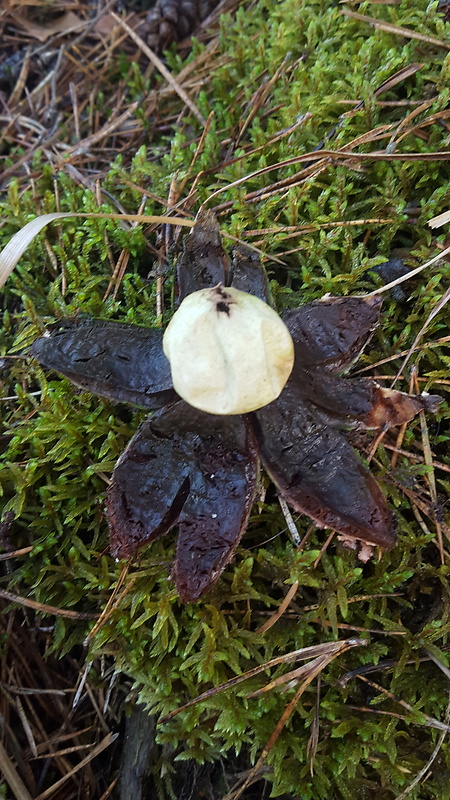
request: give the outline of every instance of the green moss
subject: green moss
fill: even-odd
[[[449,683],[435,663],[419,661],[426,648],[446,666],[449,619],[448,559],[440,566],[425,468],[402,456],[391,470],[391,451],[381,448],[371,468],[382,480],[398,519],[399,542],[394,551],[364,565],[335,542],[315,567],[325,535],[314,531],[305,548],[297,553],[287,538],[285,521],[270,489],[265,502],[258,503],[235,559],[210,594],[195,606],[181,607],[169,577],[174,535],[145,549],[130,571],[134,584],[91,642],[92,653],[111,653],[152,712],[166,713],[203,691],[281,653],[362,632],[371,642],[340,657],[322,675],[319,740],[312,778],[307,751],[318,688],[311,684],[268,759],[274,796],[287,793],[310,800],[374,796],[391,800],[408,785],[432,754],[439,731],[429,727],[421,713],[443,720]],[[212,203],[229,203],[219,217],[224,230],[245,239],[247,230],[268,229],[268,233],[249,237],[267,254],[281,256],[285,267],[268,260],[274,296],[281,310],[322,295],[373,291],[372,269],[398,249],[412,268],[436,252],[446,235],[432,236],[426,220],[450,206],[448,161],[426,161],[426,153],[448,149],[447,123],[436,122],[403,138],[400,124],[416,106],[379,105],[377,100],[432,102],[413,122],[447,110],[450,57],[445,48],[374,29],[344,15],[328,2],[259,0],[250,12],[243,7],[221,27],[218,62],[195,102],[205,118],[213,109],[215,118],[186,185],[186,194],[197,175],[198,204],[224,188]],[[103,219],[55,223],[46,233],[59,267],[56,275],[41,235],[27,251],[3,293],[2,378],[0,405],[4,449],[0,479],[3,509],[14,511],[13,546],[33,545],[33,552],[16,560],[3,586],[46,604],[97,613],[105,606],[121,570],[108,555],[104,503],[107,477],[143,414],[82,393],[20,354],[51,320],[80,312],[143,324],[155,324],[155,261],[142,230],[124,230]],[[189,709],[157,728],[157,738],[170,758],[212,760],[243,751],[247,765],[258,757],[291,695],[275,690],[254,700],[246,695],[267,681],[265,674]],[[141,147],[130,159],[118,156],[101,183],[132,214],[142,197],[130,182],[164,198],[176,170],[180,183],[187,174],[202,128],[190,116],[174,135]],[[363,367],[407,350],[449,283],[450,266],[443,261],[406,285],[408,295],[403,304],[387,296],[381,329],[359,366]],[[423,161],[332,162],[317,176],[260,201],[246,202],[245,195],[300,173],[302,164],[287,165],[228,189],[227,185],[263,168],[324,146],[334,151],[382,125],[392,125],[385,138],[356,147],[357,152],[383,151],[393,136],[397,153],[420,152]],[[436,13],[436,6],[405,0],[398,6],[363,4],[357,10],[435,38],[448,37],[448,28]],[[426,388],[448,378],[448,343],[434,344],[447,333],[445,310],[431,321],[425,337],[428,346],[412,357]],[[36,214],[35,193],[22,192],[14,181],[2,201],[2,242]],[[427,781],[410,792],[410,798],[447,798],[450,751],[445,741]],[[57,174],[61,211],[99,211],[92,193],[74,184],[63,170]],[[336,680],[350,670],[387,659],[394,661],[371,677],[413,708],[410,712],[355,677],[343,687]],[[58,617],[51,649],[60,655],[84,641],[89,625]],[[42,213],[56,210],[52,171],[42,154],[34,163]],[[443,405],[438,421],[428,419],[434,458],[448,465],[448,407]],[[227,150],[253,105],[255,93],[285,60],[285,67],[233,152]],[[262,636],[255,632],[296,579],[301,585],[290,611]],[[131,254],[128,270],[116,298],[103,299],[111,278],[111,263],[123,247]],[[414,62],[423,67],[377,99],[375,89],[392,74]],[[412,422],[402,445],[420,456],[420,427]],[[448,470],[435,472],[440,503],[449,496]],[[146,90],[146,79],[133,67],[130,93]],[[308,232],[289,239],[279,228],[295,225],[308,226]],[[311,116],[282,139],[274,137],[307,112]],[[149,197],[144,213],[160,213],[162,207]],[[183,65],[173,52],[168,61],[175,74]],[[347,101],[364,100],[364,107],[350,114]],[[155,768],[164,776],[170,769],[165,755]],[[378,369],[394,376],[398,359]],[[297,519],[301,535],[309,528],[309,519]],[[416,495],[421,504],[415,516],[409,501]],[[172,270],[169,263],[166,284],[168,305]],[[100,211],[114,210],[106,200]]]

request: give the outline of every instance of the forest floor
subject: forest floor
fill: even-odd
[[[333,536],[281,505],[270,479],[263,474],[246,535],[214,588],[196,604],[182,605],[170,577],[174,537],[152,543],[133,564],[118,563],[109,555],[104,500],[114,465],[144,416],[142,411],[95,397],[39,366],[28,354],[29,345],[53,322],[79,314],[159,327],[171,316],[175,261],[182,247],[185,227],[148,220],[159,215],[191,223],[203,203],[216,213],[226,247],[243,242],[264,259],[276,308],[281,312],[324,296],[368,294],[442,253],[450,243],[445,227],[431,228],[428,220],[450,210],[450,31],[446,5],[408,0],[341,5],[321,0],[222,0],[188,37],[180,19],[174,23],[180,40],[159,51],[168,26],[152,29],[143,4],[95,0],[5,0],[0,13],[0,247],[36,216],[66,212],[33,238],[1,290],[2,328],[0,343],[1,501],[0,797],[27,800],[186,798],[211,800],[280,796],[286,800],[450,799],[449,590],[450,555],[449,346],[448,306],[450,262],[448,254],[384,296],[380,329],[352,372],[413,393],[423,390],[445,398],[436,415],[423,414],[400,429],[358,434],[353,441],[382,487],[396,518],[397,545],[364,563]],[[305,647],[309,660],[284,692],[276,688],[252,698],[268,674],[267,663]],[[212,690],[249,669],[249,680],[217,694]],[[212,694],[161,724],[161,719],[205,691]],[[287,671],[281,663],[270,677]]]

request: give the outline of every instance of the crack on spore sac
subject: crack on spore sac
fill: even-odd
[[[219,285],[216,289],[216,309],[217,313],[226,313],[228,317],[230,314],[230,307],[233,303],[232,297],[223,287]]]
[[[230,309],[229,304],[225,303],[227,302],[220,301],[216,303],[216,310],[218,313],[221,312],[226,313],[228,316],[230,313]]]

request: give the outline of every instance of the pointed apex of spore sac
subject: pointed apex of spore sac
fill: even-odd
[[[174,388],[182,398],[192,406],[212,414],[229,415],[248,413],[270,403],[279,396],[291,373],[294,361],[294,348],[291,336],[286,326],[274,310],[261,300],[245,292],[219,285],[195,292],[185,298],[169,324],[163,339],[164,351],[170,363]]]
[[[232,295],[224,288],[222,284],[219,284],[210,290],[209,301],[214,304],[217,314],[224,313],[229,316],[232,310],[232,307],[235,302]]]

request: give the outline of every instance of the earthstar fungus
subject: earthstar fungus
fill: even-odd
[[[283,390],[276,388],[272,402],[253,400],[243,385],[231,393],[225,382],[215,413],[209,413],[183,401],[174,390],[169,362],[163,351],[163,330],[107,321],[72,319],[55,325],[32,345],[32,355],[46,367],[56,370],[84,389],[120,402],[127,402],[157,411],[142,423],[115,467],[107,501],[111,555],[130,559],[142,546],[163,536],[176,524],[179,530],[173,576],[183,602],[195,601],[210,589],[230,560],[247,524],[255,493],[258,466],[260,460],[282,496],[295,510],[308,515],[321,527],[331,527],[346,537],[390,550],[396,541],[393,519],[381,489],[345,436],[344,427],[373,428],[403,424],[422,410],[436,411],[441,399],[424,394],[413,396],[380,387],[374,380],[341,376],[358,357],[379,323],[381,299],[376,297],[327,297],[286,313],[283,320],[294,346],[294,367],[283,367]],[[269,304],[267,277],[257,257],[245,248],[237,248],[231,265],[223,248],[218,227],[212,212],[201,210],[193,230],[186,239],[184,251],[178,265],[179,307],[192,293],[218,291],[232,297],[243,291]],[[169,334],[164,347],[173,361],[177,339]],[[189,347],[183,349],[183,359],[176,365],[175,385],[184,360],[189,371]]]
[[[267,303],[247,292],[218,284],[217,286],[196,291],[185,297],[169,324],[163,336],[163,350],[170,363],[174,388],[183,399],[196,408],[212,414],[233,415],[254,411],[266,405],[279,396],[291,374],[294,362],[294,345],[287,326]]]

